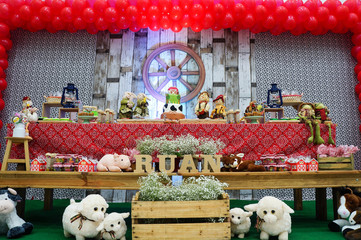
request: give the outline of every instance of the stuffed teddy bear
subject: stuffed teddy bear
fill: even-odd
[[[251,160],[243,160],[245,161],[241,161],[237,166],[237,171],[246,171],[255,172],[266,171],[265,167],[261,165],[255,165],[255,162]]]
[[[114,172],[122,172],[122,170],[128,171],[132,171],[130,159],[127,155],[119,155],[115,153],[113,154],[107,154],[101,158],[97,165],[97,170],[101,172],[109,171]]]
[[[253,213],[249,212],[245,212],[243,209],[239,208],[232,208],[231,210],[230,208],[231,224],[231,237],[237,236],[239,238],[244,238],[244,235],[249,232],[251,224],[250,215],[251,217]]]
[[[245,210],[257,213],[257,223],[256,227],[261,231],[260,236],[260,240],[265,240],[269,239],[269,236],[278,236],[279,240],[288,240],[288,234],[291,233],[291,218],[290,213],[294,213],[294,210],[292,209],[282,201],[274,197],[270,196],[266,196],[261,199],[258,203],[254,204],[250,204],[245,206]]]
[[[236,158],[233,154],[229,155],[225,155],[221,157],[221,162],[223,163],[223,167],[221,169],[222,172],[231,172],[236,171],[236,168],[238,164],[238,160],[240,159]]]
[[[0,234],[7,234],[7,238],[17,238],[25,234],[30,234],[33,229],[33,225],[30,223],[25,221],[16,214],[16,206],[18,201],[19,203],[22,199],[17,193],[14,189],[8,188],[2,188],[0,191]]]
[[[77,240],[85,240],[85,238],[94,238],[98,236],[100,232],[96,229],[102,222],[104,219],[106,210],[109,206],[101,195],[97,194],[91,194],[86,197],[80,202],[76,203],[74,199],[70,199],[70,205],[66,207],[65,211],[64,211],[62,220],[64,232],[64,236],[68,238],[68,237],[75,236]]]
[[[115,239],[126,240],[125,236],[127,229],[126,223],[125,223],[124,219],[128,217],[129,217],[130,213],[129,212],[125,213],[118,213],[112,212],[114,213],[106,214],[106,215],[102,223],[98,226],[97,231],[100,231],[100,238],[106,240],[111,240]]]

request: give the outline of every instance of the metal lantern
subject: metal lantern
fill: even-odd
[[[65,108],[75,108],[75,102],[80,99],[78,99],[78,90],[73,83],[68,83],[66,87],[63,88],[63,91],[61,101],[61,105]]]
[[[275,84],[271,84],[271,88],[269,91],[268,89],[267,102],[268,107],[273,108],[279,108],[283,103],[282,94],[282,90],[277,87],[277,84],[273,83]]]

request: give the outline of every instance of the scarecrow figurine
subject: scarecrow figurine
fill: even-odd
[[[311,137],[308,138],[308,143],[322,144],[325,142],[324,141],[321,136],[320,131],[320,126],[321,120],[317,119],[316,120],[315,109],[315,105],[311,103],[303,103],[299,106],[298,115],[300,118],[301,122],[303,122],[310,127]],[[315,127],[315,133],[313,133],[313,124]]]
[[[166,95],[166,104],[170,103],[171,104],[180,104],[180,98],[182,97],[180,97],[178,89],[175,87],[171,87],[168,89],[168,93]]]
[[[163,108],[163,114],[162,112],[161,118],[166,120],[167,121],[173,121],[177,122],[179,119],[183,119],[186,117],[185,116],[182,112],[183,109],[181,103],[180,105],[180,101],[181,97],[180,97],[178,89],[175,87],[170,87],[167,94],[166,95],[166,102]]]
[[[136,96],[134,93],[130,92],[125,92],[121,101],[121,105],[119,111],[119,119],[132,119],[133,113],[133,109],[134,103],[132,100],[137,97]]]
[[[147,96],[143,93],[139,93],[137,97],[137,105],[135,109],[134,110],[134,118],[144,118],[148,116],[149,116],[148,104],[147,100],[150,101],[150,99],[146,97]]]
[[[315,118],[319,120],[323,123],[328,127],[329,133],[328,143],[331,144],[335,145],[335,143],[333,139],[332,138],[332,130],[331,126],[332,124],[331,120],[328,116],[329,112],[328,108],[322,103],[315,103]]]
[[[210,118],[215,119],[225,119],[226,115],[226,107],[224,106],[225,102],[225,96],[221,95],[220,95],[215,99],[213,100],[215,107],[211,113]]]
[[[195,107],[195,113],[199,119],[204,119],[209,117],[209,111],[210,107],[209,102],[209,96],[208,92],[205,91],[201,93],[200,94],[198,97],[198,102]]]

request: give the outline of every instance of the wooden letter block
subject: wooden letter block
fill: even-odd
[[[184,155],[184,157],[180,168],[178,172],[181,173],[186,173],[191,172],[189,173],[194,173],[198,172],[198,171],[194,163],[194,161],[192,155]]]
[[[147,172],[149,173],[153,171],[152,164],[152,157],[149,155],[135,155],[136,161],[136,170],[135,168],[134,172],[139,173]],[[144,170],[143,168],[144,165]]]
[[[202,172],[206,173],[213,172],[220,172],[221,157],[223,156],[219,155],[213,155],[215,156],[209,155],[205,155],[201,154],[200,157],[204,159],[204,163],[203,167]]]
[[[175,158],[178,156],[174,155],[158,155],[159,163],[159,170],[162,172],[172,173],[174,171],[175,167]],[[166,169],[166,160],[170,161],[170,168],[168,169]]]

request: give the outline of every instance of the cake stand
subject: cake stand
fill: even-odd
[[[81,115],[79,116],[78,114],[78,118],[83,120],[84,125],[85,124],[89,124],[91,120],[98,118],[95,116],[91,116]]]
[[[251,124],[258,124],[261,119],[263,119],[264,116],[260,115],[262,116],[246,116],[245,119],[250,121]]]

